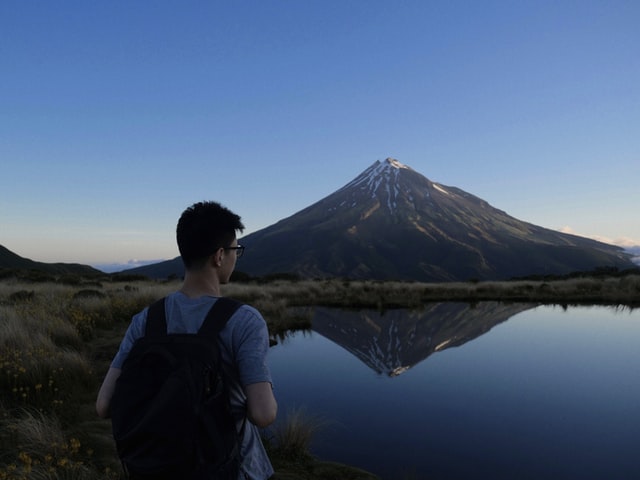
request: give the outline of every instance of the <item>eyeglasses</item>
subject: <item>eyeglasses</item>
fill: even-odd
[[[238,258],[242,256],[244,252],[245,247],[241,245],[238,245],[234,247],[223,247],[224,250],[234,250],[236,251],[236,255]]]

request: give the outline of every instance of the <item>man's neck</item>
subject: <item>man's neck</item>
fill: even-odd
[[[219,279],[215,276],[203,271],[199,271],[197,272],[185,272],[185,278],[181,289],[180,290],[183,294],[190,298],[196,298],[209,295],[218,297],[221,296],[220,285]]]

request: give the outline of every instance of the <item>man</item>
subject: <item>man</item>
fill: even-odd
[[[180,290],[167,296],[165,303],[168,333],[196,333],[210,308],[221,294],[221,285],[228,283],[236,263],[245,248],[237,244],[236,232],[242,232],[244,227],[239,216],[215,202],[199,202],[186,209],[180,217],[177,227],[177,242],[185,270],[184,282]],[[223,363],[238,374],[231,381],[231,404],[235,414],[244,418],[238,419],[238,427],[245,423],[240,450],[242,479],[263,480],[273,475],[273,469],[261,441],[258,428],[270,425],[276,418],[277,404],[273,394],[270,372],[266,364],[266,356],[270,345],[265,321],[257,310],[247,305],[242,305],[233,315],[220,333],[221,350]],[[123,363],[136,340],[144,335],[147,307],[141,312],[134,316],[117,353],[106,375],[97,397],[96,408],[98,415],[103,418],[110,418],[110,403]],[[249,422],[243,422],[245,415]]]

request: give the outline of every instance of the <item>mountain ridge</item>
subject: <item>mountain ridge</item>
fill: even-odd
[[[3,269],[21,271],[27,270],[43,272],[54,275],[82,275],[91,276],[104,275],[104,273],[90,266],[77,263],[48,263],[35,261],[27,258],[22,257],[0,244],[0,268]]]

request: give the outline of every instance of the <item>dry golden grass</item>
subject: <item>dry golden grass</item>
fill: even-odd
[[[47,416],[39,412],[34,413],[24,410],[9,420],[4,421],[2,427],[2,443],[9,442],[10,447],[3,445],[5,453],[10,448],[17,452],[10,463],[0,466],[0,479],[50,479],[89,480],[97,478],[117,478],[116,473],[109,469],[97,473],[91,465],[93,452],[91,448],[83,446],[79,439],[69,435],[64,430],[56,417]]]
[[[118,478],[120,470],[116,458],[104,460],[104,455],[94,455],[97,446],[104,449],[102,440],[108,433],[108,424],[86,428],[94,421],[93,403],[102,372],[96,373],[92,359],[92,345],[89,341],[102,329],[116,328],[120,336],[127,323],[114,318],[113,311],[126,311],[130,316],[159,292],[155,288],[151,294],[144,289],[142,293],[125,292],[122,285],[110,285],[103,296],[77,296],[78,287],[53,284],[24,284],[3,281],[0,285],[0,444],[0,479],[57,479],[82,480]],[[119,305],[119,310],[111,307],[112,300]]]
[[[276,303],[281,311],[290,306],[322,305],[349,308],[418,308],[425,303],[439,301],[464,301],[473,302],[486,300],[531,302],[564,304],[568,303],[619,304],[633,306],[640,304],[640,274],[616,277],[578,278],[551,281],[537,280],[433,283],[324,280],[278,281],[267,284],[231,284],[225,287],[225,294],[241,299],[252,299],[269,311]]]

